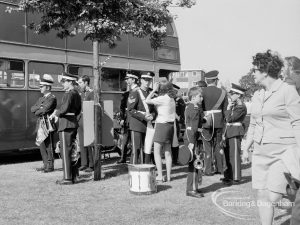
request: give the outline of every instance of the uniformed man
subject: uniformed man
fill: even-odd
[[[127,115],[127,104],[129,95],[129,91],[133,81],[135,80],[127,76],[128,74],[125,76],[125,80],[127,84],[128,90],[123,93],[122,95],[120,107],[120,120],[121,118],[120,125],[122,126],[122,130],[123,136],[121,146],[121,156],[120,160],[117,161],[117,164],[126,163],[128,148],[129,147],[127,147],[130,140],[130,133],[128,120]]]
[[[222,139],[222,132],[224,125],[224,113],[227,109],[228,101],[226,95],[226,91],[222,90],[223,89],[217,87],[218,79],[218,71],[214,70],[209,72],[204,75],[207,86],[203,88],[203,107],[205,118],[207,122],[203,124],[202,135],[205,154],[205,168],[204,175],[210,176],[216,173],[220,174],[224,172],[223,159],[220,150],[220,143]]]
[[[36,131],[38,131],[38,127],[42,120],[45,121],[48,130],[54,125],[48,120],[49,116],[53,113],[57,105],[57,101],[55,96],[51,92],[51,88],[53,84],[53,79],[51,75],[46,74],[41,78],[40,85],[40,90],[43,96],[39,98],[35,105],[31,106],[31,112],[35,114],[38,118],[37,122]],[[35,169],[38,171],[42,171],[46,173],[54,171],[54,158],[53,151],[54,153],[53,136],[54,130],[50,131],[48,137],[44,141],[40,143],[40,152],[42,157],[43,163],[43,167]]]
[[[227,185],[231,185],[232,183],[236,183],[240,182],[241,178],[241,140],[245,133],[243,122],[247,113],[247,109],[245,104],[243,103],[241,98],[244,94],[246,90],[236,84],[232,84],[229,92],[230,102],[225,113],[226,122],[225,134],[226,146],[224,150],[226,162],[226,169],[224,172],[224,176],[223,183]]]
[[[83,110],[79,116],[79,126],[78,130],[79,138],[80,153],[81,161],[81,166],[79,169],[80,171],[91,172],[94,170],[93,147],[89,146],[88,147],[84,147],[83,131]],[[80,94],[82,102],[85,101],[93,101],[94,99],[94,94],[93,90],[89,87],[90,83],[90,79],[88,75],[84,75],[79,78],[77,83],[78,83],[80,90],[79,94]]]
[[[176,109],[176,121],[175,119],[176,125],[176,135],[179,140],[181,128],[184,123],[185,117],[184,113],[185,111],[185,103],[181,96],[181,95],[179,92],[180,87],[174,84],[173,83],[173,87],[175,91],[176,89],[177,95],[175,99]],[[177,165],[178,163],[178,156],[179,146],[172,146],[172,150],[173,164]]]
[[[77,117],[81,112],[81,98],[78,92],[74,89],[74,85],[77,79],[77,76],[68,73],[64,73],[61,81],[64,87],[65,92],[63,96],[61,106],[59,110],[54,111],[50,118],[54,118],[59,119],[59,125],[58,129],[60,142],[60,150],[62,158],[63,168],[63,179],[57,181],[57,184],[71,184],[76,182],[76,177],[78,173],[78,169],[76,165],[72,165],[72,161],[71,157],[74,152],[72,152],[73,143],[75,142],[77,133],[78,124]]]
[[[152,76],[150,72],[141,74],[141,86],[139,87],[137,85],[138,76],[133,74],[127,74],[126,76],[134,80],[131,86],[131,89],[129,93],[127,108],[128,110],[128,115],[129,127],[131,134],[132,147],[132,151],[130,163],[135,164],[139,163],[138,158],[140,158],[140,163],[143,163],[143,151],[142,147],[144,143],[147,124],[148,121],[152,121],[154,118],[154,114],[153,110],[150,110],[151,113],[147,113],[140,95],[139,89],[140,89],[145,98],[147,97],[150,91],[149,87],[152,81]],[[146,161],[150,161],[151,154],[148,154],[144,156]]]

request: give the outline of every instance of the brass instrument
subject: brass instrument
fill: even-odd
[[[195,169],[200,170],[204,170],[204,157],[205,153],[203,152],[198,153],[200,154],[196,154],[196,159],[195,159],[193,164]]]

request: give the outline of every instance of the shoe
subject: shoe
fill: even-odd
[[[53,172],[54,170],[54,168],[47,168],[44,170],[44,174],[45,173]]]
[[[156,178],[156,182],[162,183],[167,181],[166,180],[165,176],[163,176],[160,180],[157,176]]]
[[[218,171],[214,172],[215,175],[219,175],[223,173],[219,172],[216,172]]]
[[[198,189],[197,188],[196,192],[203,195],[204,197],[204,194],[202,190]]]
[[[73,184],[72,180],[68,180],[62,179],[63,180],[58,180],[57,179],[56,184],[63,185],[69,185]]]
[[[94,169],[90,167],[86,169],[85,168],[84,172],[88,172],[89,173],[94,171]]]
[[[228,179],[225,179],[221,182],[225,185],[230,186],[233,184],[233,181]]]
[[[227,181],[225,180],[231,180],[231,179],[223,177],[219,179],[221,180],[219,181],[225,181],[223,180]]]
[[[186,196],[195,197],[196,198],[200,198],[204,197],[204,194],[202,193],[197,192],[199,191],[187,191],[186,194]]]
[[[241,181],[239,180],[233,180],[233,184],[238,185],[236,184],[240,184]]]
[[[35,168],[36,171],[40,172],[45,170],[45,168],[43,167],[39,168]]]
[[[87,169],[89,167],[85,166],[81,166],[80,168],[79,166],[79,171],[83,171]]]

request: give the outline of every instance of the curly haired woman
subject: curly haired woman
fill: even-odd
[[[148,95],[145,103],[155,105],[158,114],[155,122],[154,145],[154,156],[158,174],[155,180],[164,182],[166,180],[162,174],[162,167],[161,150],[164,149],[165,153],[166,164],[167,174],[167,181],[171,181],[171,173],[172,161],[171,146],[173,137],[175,116],[175,101],[176,93],[171,82],[161,83],[162,84],[155,83],[153,91]],[[152,98],[156,90],[160,96]]]
[[[269,50],[267,52],[261,53],[257,53],[253,58],[253,70],[255,83],[262,85],[264,88],[256,92],[252,98],[251,119],[247,137],[246,147],[242,157],[247,159],[249,147],[254,143],[254,149],[252,157],[252,185],[253,189],[257,189],[257,206],[258,206],[261,224],[266,225],[270,225],[273,223],[274,211],[274,205],[279,202],[282,196],[286,194],[286,187],[288,183],[285,174],[292,173],[299,169],[300,141],[300,98],[294,86],[288,84],[279,79],[283,64],[281,58]],[[295,175],[300,177],[299,172]]]

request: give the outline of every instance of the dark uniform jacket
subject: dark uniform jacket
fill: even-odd
[[[35,114],[38,118],[36,127],[36,131],[37,131],[39,123],[39,120],[44,116],[44,118],[46,118],[45,116],[48,115],[52,114],[55,109],[57,105],[57,101],[55,96],[54,95],[50,93],[49,95],[40,97],[36,103],[36,104],[31,107],[31,112]]]
[[[145,113],[146,111],[143,103],[140,97],[140,95],[138,91],[139,87],[137,87],[131,90],[130,89],[127,105],[128,114],[127,114],[129,126],[129,129],[133,131],[137,131],[142,133],[146,133],[147,122],[145,118]],[[154,106],[152,105],[148,105],[149,109],[150,112],[154,119],[155,113]],[[150,89],[147,91],[140,89],[142,92],[145,98],[149,95],[150,91]]]
[[[179,97],[177,97],[175,98],[176,108],[176,113],[179,117],[179,121],[178,122],[183,124],[185,119],[184,112],[185,114],[185,103],[183,99]]]
[[[226,138],[230,138],[238,136],[242,136],[245,134],[245,130],[243,125],[238,126],[236,125],[231,125],[232,123],[236,123],[238,122],[242,124],[247,114],[247,109],[244,103],[241,105],[232,106],[234,107],[230,110],[225,111],[225,115],[227,124]]]
[[[78,128],[78,124],[77,117],[81,112],[82,105],[81,104],[81,98],[77,90],[72,89],[70,90],[65,92],[62,99],[62,103],[60,108],[56,113],[56,114],[59,118],[59,124],[58,131],[64,131],[65,129],[72,128]]]
[[[223,90],[219,88],[214,86],[203,87],[203,110],[206,111],[212,110],[212,109],[217,102],[221,95],[222,91]],[[218,108],[218,110],[222,110],[222,112],[220,113],[214,113],[214,127],[217,128],[223,128],[224,124],[224,120],[225,116],[224,113],[227,109],[228,104],[228,100],[226,96],[226,94],[222,103]]]
[[[190,103],[186,106],[185,113],[185,119],[186,131],[184,137],[184,138],[188,143],[192,143],[195,144],[198,139],[199,135],[198,128],[201,127],[202,127],[203,117],[203,111],[201,107],[199,106],[195,106],[194,104]]]
[[[123,120],[124,120],[124,125],[128,126],[127,115],[127,105],[129,94],[131,92],[127,91],[123,93],[121,98],[120,107],[120,119]]]

